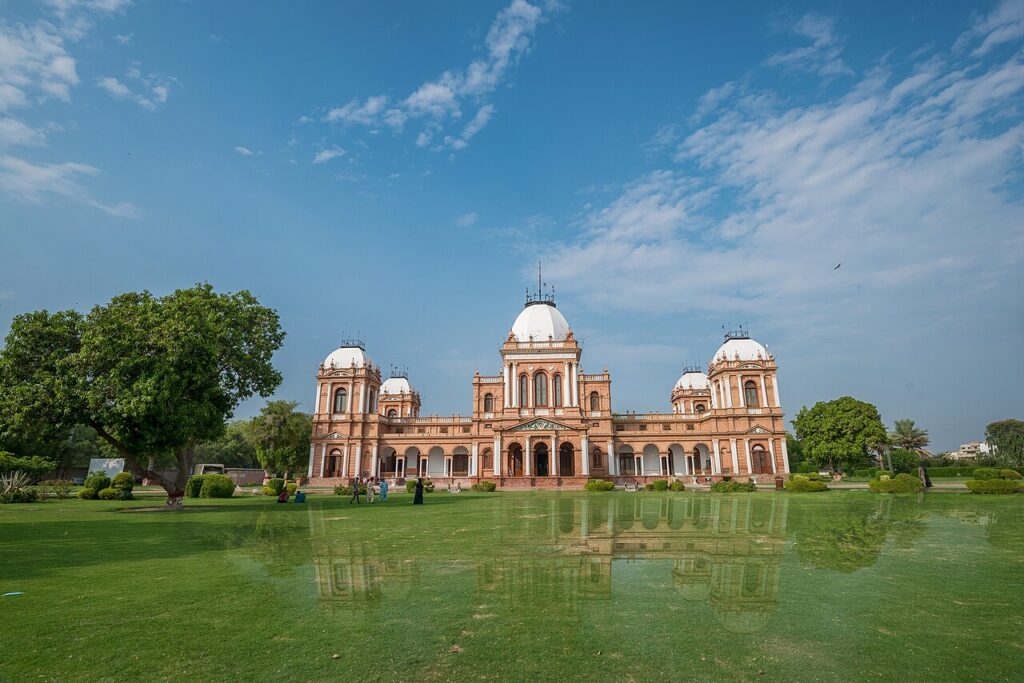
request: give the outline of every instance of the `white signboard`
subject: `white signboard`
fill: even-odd
[[[104,472],[108,477],[112,478],[117,474],[121,473],[125,468],[125,459],[90,459],[88,472]]]

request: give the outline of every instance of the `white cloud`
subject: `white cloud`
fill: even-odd
[[[10,117],[1,117],[0,122],[0,149],[18,146],[36,146],[44,144],[45,136],[42,131],[32,128],[20,121]]]
[[[58,164],[37,164],[11,156],[0,156],[0,190],[24,201],[39,204],[50,194],[93,207],[114,216],[129,218],[137,218],[139,214],[135,207],[128,203],[110,205],[99,202],[78,182],[78,177],[98,175],[99,169],[88,165],[72,162],[66,162]]]
[[[99,79],[97,83],[100,87],[113,97],[120,99],[127,99],[131,94],[131,90],[117,79],[113,77],[105,77]]]
[[[126,78],[136,84],[137,90],[134,90],[125,83],[114,77],[102,77],[97,80],[97,85],[113,97],[120,100],[131,100],[147,110],[154,111],[161,105],[167,102],[170,91],[170,84],[177,82],[175,78],[161,74],[151,73],[143,73],[140,64],[134,63],[126,72]]]
[[[470,212],[460,215],[456,220],[456,225],[460,227],[467,228],[473,226],[477,222],[479,215],[475,212]]]
[[[456,150],[465,148],[468,144],[469,140],[479,132],[489,121],[496,110],[494,106],[490,104],[486,104],[480,108],[474,117],[464,128],[460,135],[457,138],[447,137],[446,142],[449,146]]]
[[[999,45],[1019,39],[1024,36],[1024,0],[1003,0],[994,11],[987,15],[977,17],[972,28],[961,35],[956,44],[957,50],[962,50],[972,43],[981,38],[980,44],[972,51],[974,56],[983,56]]]
[[[244,146],[234,146],[234,151],[243,156],[251,156],[255,153],[252,150]]]
[[[32,99],[44,99],[51,97],[66,101],[70,100],[70,88],[79,82],[75,61],[66,51],[63,36],[52,25],[41,21],[31,26],[0,21],[0,112],[27,106]]]
[[[115,37],[116,42],[123,46],[128,46],[133,42],[134,38],[134,34],[130,33],[128,34],[116,34]]]
[[[778,66],[815,73],[823,76],[852,75],[852,71],[841,58],[842,50],[841,42],[835,31],[834,19],[810,13],[803,16],[786,28],[787,32],[811,41],[809,45],[777,52],[765,61],[770,66]]]
[[[347,152],[339,147],[336,146],[319,151],[313,159],[313,164],[320,164],[325,163],[333,159],[343,155]]]

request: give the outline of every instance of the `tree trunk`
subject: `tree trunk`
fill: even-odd
[[[193,465],[195,442],[191,441],[175,453],[177,470],[173,478],[168,478],[152,469],[153,457],[148,457],[147,467],[143,467],[140,462],[141,458],[130,452],[118,440],[108,433],[99,424],[91,423],[96,432],[122,456],[134,470],[141,473],[144,477],[157,483],[166,491],[167,497],[164,508],[168,510],[183,510],[183,501],[185,494],[185,486],[190,476]]]

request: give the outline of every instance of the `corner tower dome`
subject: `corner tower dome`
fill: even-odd
[[[413,390],[407,378],[400,376],[392,376],[386,380],[381,384],[380,395],[389,394],[393,395],[404,394],[411,394]]]
[[[512,332],[518,342],[537,341],[565,341],[570,328],[564,316],[557,309],[552,301],[537,301],[527,303],[526,307],[518,316],[512,326]]]
[[[745,328],[741,330],[727,333],[725,337],[725,341],[715,354],[713,358],[713,362],[732,360],[749,361],[766,360],[770,357],[767,349],[759,343],[749,338]]]
[[[358,341],[343,341],[340,347],[327,356],[322,365],[329,368],[370,367],[374,365],[372,360],[365,351],[363,343]]]
[[[708,387],[708,379],[705,373],[698,370],[686,370],[675,384],[673,389],[692,390],[706,390]]]

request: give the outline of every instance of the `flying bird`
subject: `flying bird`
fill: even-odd
[[[840,262],[839,264],[835,266],[834,270],[838,270],[841,267],[842,263]]]

